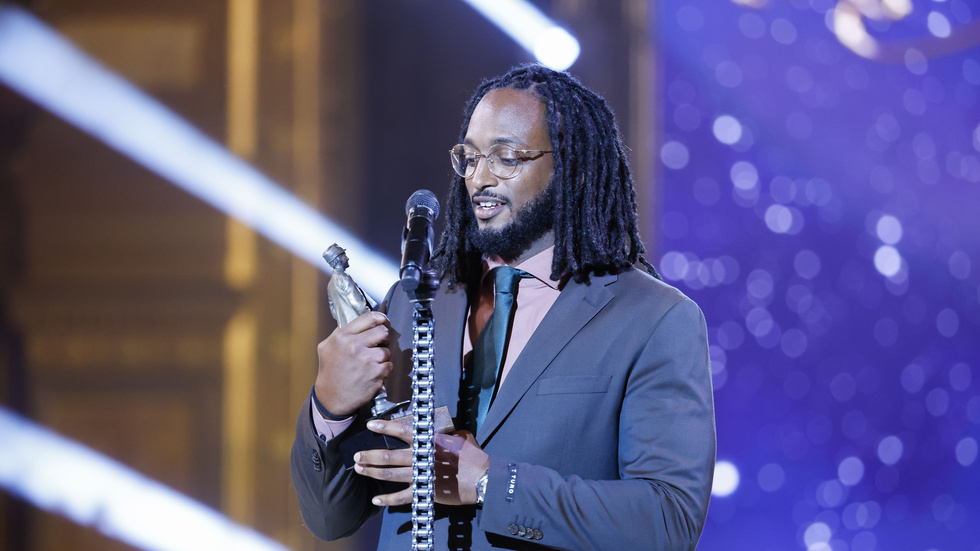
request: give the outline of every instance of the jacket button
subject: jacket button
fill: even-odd
[[[534,540],[534,530],[529,528],[527,528],[524,537],[530,540]]]
[[[524,537],[527,531],[526,527],[522,526],[519,526],[518,529],[517,535],[521,537]]]
[[[314,450],[311,453],[311,459],[313,463],[314,470],[318,472],[322,471],[322,462],[318,451]]]
[[[535,529],[533,532],[533,539],[538,540],[542,539],[543,537],[543,533],[540,529]]]
[[[519,529],[517,525],[512,523],[512,524],[508,525],[508,529],[512,535],[517,535]]]

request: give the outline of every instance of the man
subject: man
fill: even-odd
[[[434,305],[436,404],[448,406],[462,432],[437,437],[435,548],[439,549],[694,549],[706,516],[715,452],[714,417],[704,318],[695,303],[662,281],[642,258],[632,178],[613,115],[603,100],[567,74],[529,64],[482,84],[467,105],[460,144],[450,152],[457,175],[450,190],[447,227],[434,257],[444,277]],[[394,422],[365,421],[370,400],[386,379],[390,395],[411,367],[412,307],[397,285],[382,305],[387,315],[370,311],[332,334],[318,346],[319,368],[311,400],[304,405],[293,450],[293,477],[307,526],[319,538],[334,539],[350,535],[374,514],[383,513],[379,550],[411,549],[411,453],[407,450],[365,450],[356,454],[354,469],[344,469],[339,444],[363,428],[410,442],[411,429]],[[501,326],[495,312],[504,310],[499,273],[516,273],[515,308],[503,352],[492,352],[480,331]]]

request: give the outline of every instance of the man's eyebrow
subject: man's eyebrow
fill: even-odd
[[[524,143],[516,138],[507,136],[502,136],[496,138],[492,141],[490,145],[503,144],[519,146],[523,145]],[[468,145],[476,147],[473,141],[469,138],[465,138],[463,142],[464,145]]]
[[[515,138],[511,137],[499,137],[492,141],[493,145],[499,144],[518,145],[523,145],[523,142]]]

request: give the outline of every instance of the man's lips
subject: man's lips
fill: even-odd
[[[487,220],[495,216],[508,203],[503,199],[498,197],[484,196],[475,196],[471,199],[474,209],[474,213],[478,220]]]

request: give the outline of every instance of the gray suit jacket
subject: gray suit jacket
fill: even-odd
[[[593,277],[587,285],[569,281],[504,380],[476,439],[491,458],[488,486],[483,508],[436,506],[436,549],[533,549],[694,550],[705,520],[715,459],[715,427],[705,322],[698,306],[674,288],[634,269],[621,274]],[[340,439],[363,428],[363,420],[327,443],[314,436],[308,402],[300,415],[292,456],[292,475],[307,527],[322,540],[348,536],[380,510],[370,503],[371,496],[393,490],[344,468],[337,451]],[[435,322],[435,403],[447,406],[455,417],[458,400],[463,331],[467,307],[466,293],[460,288],[453,292],[441,290],[433,306]],[[406,393],[412,346],[412,307],[401,290],[395,287],[384,304],[398,342],[391,345],[397,373],[388,379],[389,394]],[[385,509],[378,549],[405,551],[411,549],[411,514],[408,506]]]

